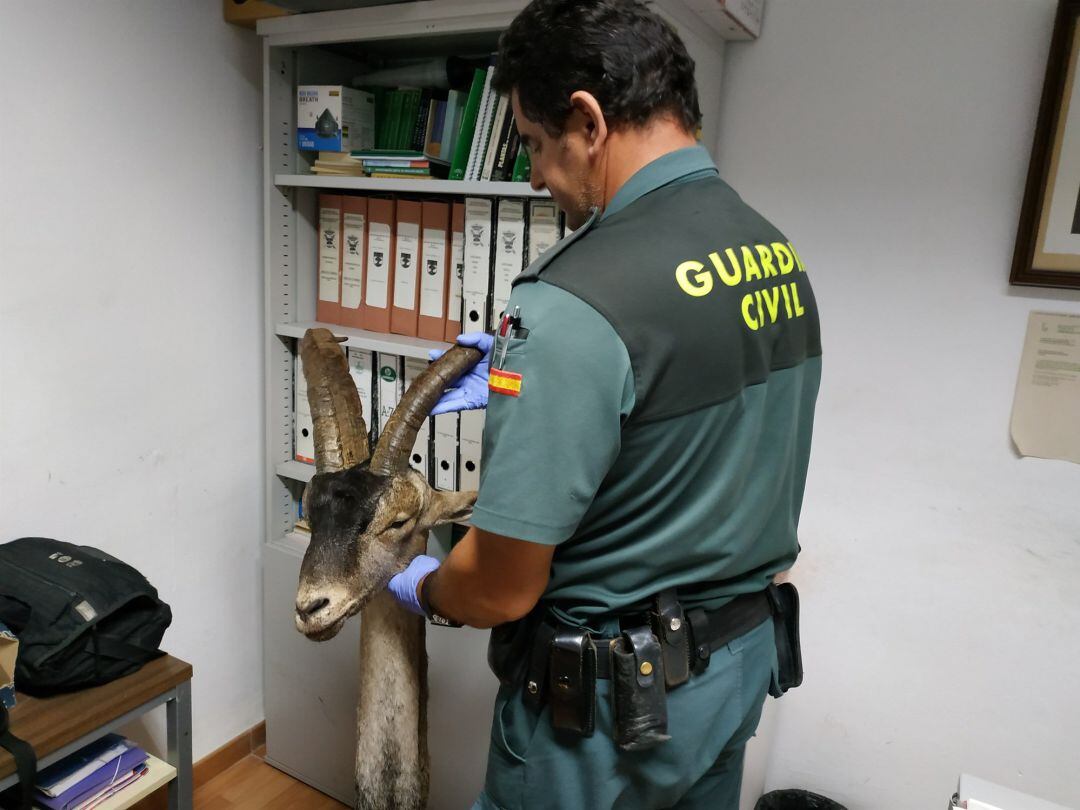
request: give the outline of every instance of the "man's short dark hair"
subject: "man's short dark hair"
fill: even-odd
[[[578,89],[595,95],[610,127],[640,126],[659,114],[668,114],[693,133],[702,121],[692,61],[681,39],[666,21],[637,0],[533,0],[515,19],[501,37],[493,86],[504,95],[516,89],[522,112],[554,136],[562,133],[572,109],[569,96]]]

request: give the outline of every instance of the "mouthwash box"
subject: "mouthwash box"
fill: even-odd
[[[375,102],[373,94],[340,85],[300,85],[297,91],[297,126],[298,148],[304,151],[331,151],[344,152],[374,148],[375,128]]]

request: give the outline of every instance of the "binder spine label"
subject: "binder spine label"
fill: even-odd
[[[485,199],[469,198],[466,202],[466,207],[463,290],[466,295],[483,297],[487,295],[489,274],[491,222],[491,202]]]
[[[458,413],[446,413],[434,417],[434,450],[435,484],[436,488],[448,491],[457,490]]]
[[[372,393],[374,376],[373,372],[374,360],[372,352],[360,349],[348,348],[348,359],[350,372],[360,398],[362,410],[362,414],[370,429],[373,419],[372,400]]]
[[[350,309],[358,309],[362,302],[362,284],[363,260],[365,253],[365,218],[364,214],[346,213],[343,218],[344,222],[344,236],[343,247],[341,305]]]
[[[377,308],[387,308],[389,270],[391,258],[389,254],[391,235],[390,226],[386,223],[372,222],[369,229],[368,240],[369,246],[367,268],[367,282],[366,297],[368,305]]]
[[[340,210],[336,208],[320,208],[319,258],[320,262],[319,277],[319,301],[339,303],[340,240]]]
[[[314,463],[314,437],[313,422],[308,401],[306,380],[304,376],[300,357],[296,355],[294,371],[294,458],[299,461],[307,463]]]
[[[464,271],[464,235],[460,232],[454,232],[452,237],[451,252],[451,268],[447,318],[452,321],[460,322],[462,305],[462,286]]]
[[[425,317],[444,318],[443,306],[446,278],[445,258],[446,254],[446,233],[438,229],[425,229],[423,236],[423,259],[420,306],[420,314]]]
[[[379,413],[379,433],[384,432],[387,424],[400,399],[402,382],[401,357],[395,355],[379,353],[378,358],[379,367],[378,371],[379,381],[378,385]]]
[[[496,255],[494,281],[492,293],[492,324],[502,316],[510,296],[512,282],[523,269],[524,213],[524,205],[521,201],[507,200],[500,200],[498,211],[498,231],[496,239]]]
[[[415,308],[418,257],[419,249],[419,227],[416,223],[400,222],[397,228],[397,262],[395,272],[394,307],[411,310]]]
[[[542,201],[532,201],[530,205],[529,220],[529,247],[528,264],[532,264],[545,252],[555,245],[558,241],[558,216],[555,204]]]

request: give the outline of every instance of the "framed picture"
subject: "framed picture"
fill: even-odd
[[[1080,0],[1059,0],[1026,188],[1022,208],[1010,282],[1016,284],[1080,289],[1080,73]]]

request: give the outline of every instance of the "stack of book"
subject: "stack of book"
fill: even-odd
[[[148,754],[133,742],[115,734],[109,734],[39,772],[35,778],[36,793],[34,800],[35,806],[52,810],[90,810],[138,780],[147,773]]]
[[[479,181],[505,181],[528,182],[531,171],[526,150],[522,148],[508,97],[498,95],[492,87],[495,67],[473,69],[470,79],[466,70],[459,88],[448,89],[406,87],[390,88],[370,87],[365,89],[375,97],[375,149],[347,152],[320,152],[313,168],[315,174],[330,176],[408,177]]]
[[[423,178],[435,177],[444,180],[449,174],[449,164],[437,158],[433,158],[424,152],[408,150],[366,150],[352,152],[350,158],[360,165],[362,174],[369,177],[402,178],[410,177]]]

